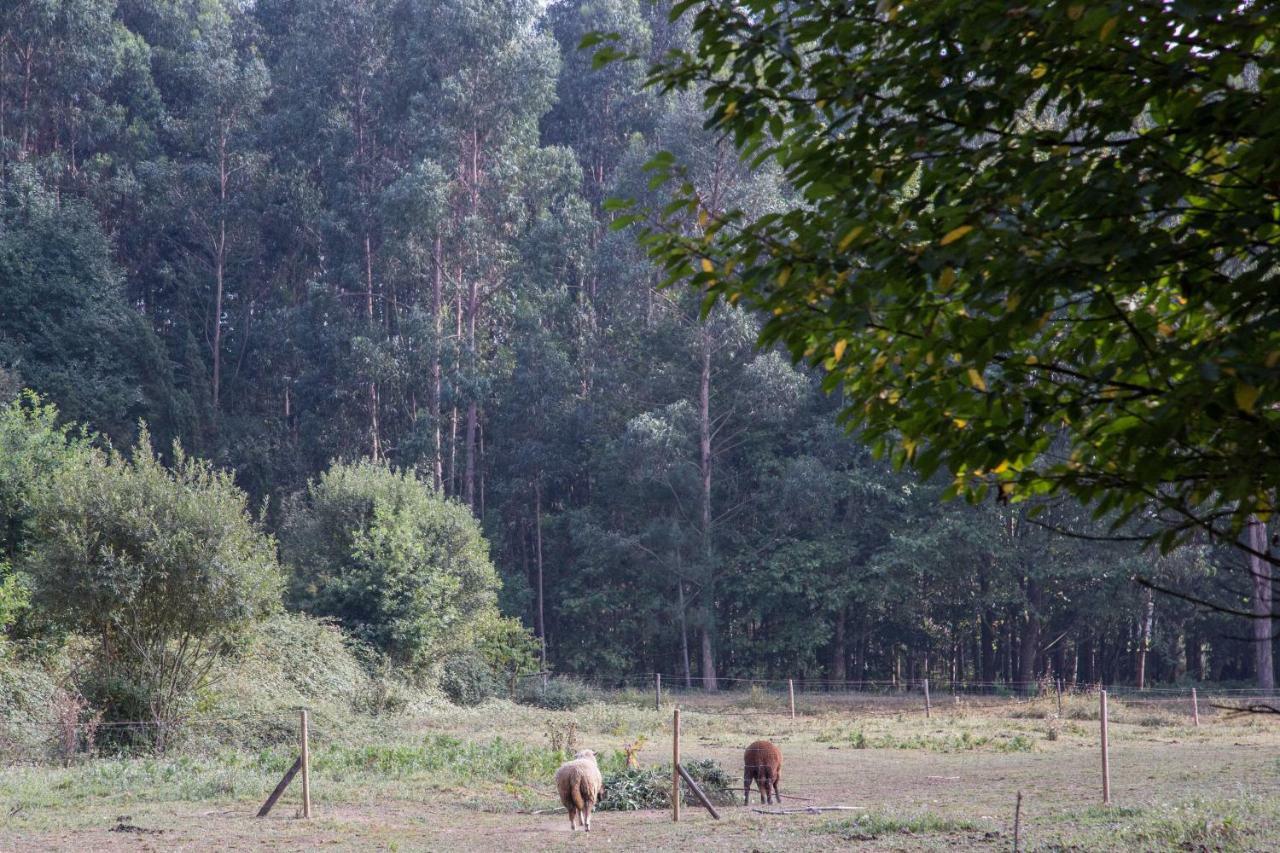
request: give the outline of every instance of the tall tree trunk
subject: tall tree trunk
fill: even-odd
[[[226,248],[227,244],[226,229],[226,206],[228,192],[229,172],[227,160],[227,133],[225,127],[219,138],[219,210],[218,233],[215,245],[215,284],[214,325],[212,347],[212,419],[216,431],[220,402],[221,379],[222,319],[225,283]]]
[[[847,679],[847,655],[846,634],[847,604],[836,613],[835,620],[831,667],[831,678],[842,686]]]
[[[370,420],[371,454],[373,460],[378,461],[382,458],[381,439],[379,421],[379,407],[377,383],[371,380],[368,387]],[[374,313],[371,235],[367,230],[364,235],[364,249],[366,288],[366,318],[371,328],[374,323]]]
[[[988,685],[988,689],[994,690],[994,683],[998,678],[994,630],[995,614],[990,604],[990,582],[987,570],[988,566],[984,563],[979,570],[979,585],[981,600],[981,607],[979,631],[980,639],[979,659],[975,662],[979,668],[978,680]]]
[[[703,589],[702,660],[702,673],[705,690],[714,691],[718,688],[713,649],[713,636],[715,628],[715,602],[713,576],[714,572],[712,534],[712,454],[710,408],[711,352],[710,331],[704,323],[700,329],[700,351],[701,363],[699,393],[700,464],[701,486],[701,553],[706,581]]]
[[[1039,647],[1041,630],[1039,611],[1039,584],[1032,580],[1028,580],[1026,586],[1027,603],[1024,615],[1019,650],[1019,669],[1018,678],[1024,692],[1030,692],[1036,676],[1035,665],[1037,653]]]
[[[1275,673],[1273,657],[1272,610],[1273,593],[1271,564],[1261,557],[1250,554],[1249,561],[1253,594],[1253,623],[1254,653],[1257,688],[1268,693],[1275,689]],[[1251,517],[1247,529],[1249,548],[1262,555],[1269,555],[1269,547],[1266,524],[1255,517]]]
[[[1136,685],[1139,690],[1145,690],[1147,662],[1150,644],[1154,610],[1154,601],[1152,591],[1148,589],[1145,596],[1136,664]]]
[[[535,505],[535,527],[537,583],[537,630],[541,648],[541,668],[544,673],[547,668],[545,624],[544,607],[544,565],[543,560],[541,494],[540,480],[536,480],[534,485]]]
[[[449,491],[451,495],[456,495],[458,491],[457,452],[459,424],[460,422],[459,409],[455,401],[451,411],[449,465]],[[462,339],[462,309],[463,305],[461,288],[455,288],[455,340],[460,346]]]
[[[442,237],[437,231],[434,246],[434,269],[432,293],[432,307],[435,335],[431,375],[431,414],[434,430],[433,478],[437,489],[443,491],[444,485],[442,405],[442,344],[443,324],[442,301],[443,273]]]
[[[473,398],[467,405],[466,429],[464,442],[465,448],[465,468],[463,488],[465,502],[474,512],[477,508],[476,497],[476,465],[478,418],[478,403]],[[469,368],[474,373],[477,367],[476,332],[479,298],[478,283],[473,277],[469,285],[467,307],[467,341]]]
[[[989,608],[984,608],[980,622],[980,670],[979,680],[992,687],[998,679],[995,636],[993,628],[994,622],[994,612]]]
[[[686,688],[692,688],[691,666],[685,598],[683,586],[683,580],[678,573],[677,578],[678,600],[681,639],[682,659],[685,684]],[[679,551],[676,551],[678,572],[679,570],[680,560]]]
[[[701,630],[701,664],[704,690],[710,692],[718,690],[718,683],[715,671],[715,666],[711,633],[710,627],[704,623]]]

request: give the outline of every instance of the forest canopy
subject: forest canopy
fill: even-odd
[[[257,0],[59,0],[0,9],[0,394],[0,512],[0,618],[10,645],[43,643],[53,631],[37,581],[63,571],[31,486],[80,453],[107,454],[70,474],[86,501],[97,483],[144,476],[158,495],[187,476],[210,481],[247,542],[279,544],[284,606],[326,618],[404,669],[457,656],[456,695],[475,696],[468,672],[546,666],[557,672],[614,679],[659,671],[714,688],[722,679],[776,676],[904,682],[931,674],[1022,687],[1050,673],[1085,682],[1253,679],[1265,670],[1235,618],[1149,595],[1134,575],[1248,609],[1239,555],[1215,541],[1191,540],[1165,553],[1051,534],[1037,523],[1099,536],[1144,485],[1223,522],[1266,510],[1260,481],[1275,474],[1275,307],[1267,263],[1223,265],[1272,251],[1274,187],[1237,193],[1237,180],[1270,181],[1259,140],[1272,140],[1274,76],[1248,70],[1274,45],[1247,41],[1260,26],[1234,14],[1200,30],[1239,53],[1161,52],[1127,13],[1098,22],[1090,12],[1027,35],[1030,18],[1063,6],[1036,3],[1011,16],[984,2],[949,24],[923,4],[827,21],[843,4],[709,4],[694,10],[629,0]],[[670,211],[662,243],[639,246],[609,198]],[[1125,63],[1157,62],[1190,92],[1160,102],[1157,86],[1118,86]],[[928,124],[930,96],[954,118],[1011,125],[991,139]],[[597,69],[579,45],[592,32],[616,33],[614,49],[639,59]],[[940,503],[946,493],[986,485],[1027,500]],[[937,347],[865,325],[870,315],[943,337]],[[880,442],[934,477],[909,477],[867,449]],[[970,51],[981,14],[992,16],[1001,51]],[[848,78],[816,101],[806,76],[815,65]],[[1044,500],[1045,482],[1085,497],[1118,495],[1094,506]],[[1119,88],[1114,104],[1075,115],[1072,92],[1089,104],[1105,84]],[[1113,155],[1114,140],[1140,114],[1154,129]],[[1032,345],[1037,361],[1084,375],[1050,383],[1023,358]],[[328,638],[320,626],[274,615],[271,629]],[[875,107],[876,86],[901,87],[900,108]],[[1113,266],[1134,274],[1125,291],[1100,287]],[[1020,65],[1038,43],[1055,46],[1054,61]],[[996,99],[983,74],[1004,74],[1012,100]],[[842,145],[812,144],[839,117]],[[842,412],[863,424],[857,436],[839,427]],[[1212,458],[1184,481],[1192,453]],[[785,233],[776,255],[752,248]],[[892,48],[916,61],[873,62]],[[695,288],[661,286],[691,271]],[[1073,434],[1089,442],[1070,468]],[[656,183],[651,162],[680,176]],[[927,51],[927,37],[965,50]],[[1073,73],[1073,57],[1102,64]],[[475,639],[470,658],[450,642]]]

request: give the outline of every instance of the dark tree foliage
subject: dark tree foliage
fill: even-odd
[[[1275,169],[1280,153],[1277,17],[1268,5],[1219,2],[1088,4],[1069,2],[830,3],[755,0],[732,4],[676,3],[672,15],[690,14],[697,46],[659,59],[648,80],[657,90],[700,88],[711,127],[731,138],[744,158],[778,164],[803,198],[783,212],[717,211],[672,159],[655,159],[656,170],[677,181],[676,202],[651,222],[648,245],[669,274],[765,314],[762,342],[782,342],[794,358],[825,368],[827,388],[843,388],[845,421],[928,476],[945,467],[953,492],[1023,499],[1047,493],[1069,493],[1118,526],[1155,510],[1161,522],[1147,528],[1165,549],[1205,532],[1232,542],[1253,514],[1270,515],[1280,483],[1280,226]],[[681,229],[683,216],[709,217],[705,236]]]
[[[1056,674],[1085,681],[1255,678],[1258,663],[1236,619],[1144,593],[1132,576],[1248,608],[1249,590],[1229,585],[1240,558],[1199,540],[1161,555],[1128,545],[1051,536],[1038,522],[1093,536],[1138,500],[1137,481],[1214,521],[1260,509],[1275,468],[1274,198],[1271,42],[1254,43],[1270,12],[1198,3],[1121,6],[954,4],[715,3],[684,15],[642,0],[341,0],[70,0],[0,8],[0,397],[30,386],[125,452],[145,419],[163,452],[172,438],[234,477],[282,540],[290,606],[331,616],[407,665],[452,661],[507,673],[531,667],[535,650],[494,605],[528,625],[551,669],[610,677],[658,670],[708,686],[747,676],[901,680],[945,676],[1005,684]],[[31,490],[67,446],[52,412],[25,403],[0,417],[0,619],[16,637],[30,614]],[[116,459],[67,480],[87,501],[108,468],[158,502],[188,474],[239,507],[226,482],[189,464],[176,474]],[[611,195],[669,211],[659,264],[612,224]],[[697,85],[679,93],[644,87],[645,64],[593,65],[578,45],[592,29],[618,33],[615,50],[662,62],[654,82]],[[873,457],[862,441],[882,444],[936,475],[916,482]],[[1026,501],[940,504],[939,495],[986,484]],[[729,298],[713,306],[697,290],[661,288],[665,263]],[[1100,498],[1105,519],[1041,495],[1046,486]],[[43,577],[75,579],[70,542],[38,564]],[[684,175],[664,186],[645,165],[656,158]],[[867,427],[856,439],[836,426],[842,411]],[[101,513],[130,497],[103,487]],[[1191,14],[1206,21],[1179,31],[1169,22]],[[119,530],[140,551],[144,530]],[[753,168],[735,142],[764,158]]]

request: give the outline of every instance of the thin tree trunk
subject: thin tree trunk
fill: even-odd
[[[704,624],[701,629],[701,665],[704,691],[712,692],[718,690],[718,682],[716,676],[711,631],[708,625]]]
[[[443,272],[442,241],[441,235],[437,232],[434,245],[435,257],[432,294],[432,306],[435,337],[433,348],[431,406],[431,415],[434,428],[434,444],[433,475],[436,488],[443,491],[444,483],[443,453],[442,406],[442,343],[443,325],[442,302]]]
[[[690,658],[685,598],[683,586],[683,579],[678,576],[677,581],[679,614],[681,635],[682,658],[685,683],[686,688],[692,688],[691,662]],[[677,550],[677,561],[679,561],[679,554]]]
[[[450,494],[454,495],[458,494],[457,459],[458,433],[460,420],[458,407],[455,402],[451,411],[450,444],[449,476]],[[455,292],[455,339],[460,346],[462,338],[462,294],[460,286]]]
[[[541,668],[544,673],[547,668],[545,623],[544,608],[544,573],[541,510],[541,492],[540,479],[534,484],[535,506],[535,547],[537,578],[537,628],[541,649]]]
[[[1148,652],[1149,651],[1154,609],[1154,602],[1152,590],[1147,589],[1140,632],[1140,638],[1136,666],[1136,682],[1138,690],[1145,690]]]
[[[368,387],[370,415],[371,455],[375,462],[382,458],[381,441],[379,421],[379,408],[377,382],[371,380]],[[366,287],[366,318],[371,328],[374,322],[373,282],[371,236],[367,230],[364,235],[364,244]]]
[[[701,500],[701,546],[706,582],[703,590],[702,659],[702,673],[705,690],[712,691],[718,690],[713,649],[713,635],[715,628],[715,604],[713,575],[714,571],[712,545],[712,505],[711,501],[712,473],[710,406],[711,352],[710,332],[704,323],[700,330],[700,351],[701,361],[699,397]]]
[[[476,508],[476,465],[478,418],[478,403],[474,399],[468,402],[465,439],[465,468],[463,488],[465,501],[474,512]],[[473,276],[469,284],[467,304],[467,340],[469,367],[474,373],[477,367],[476,337],[477,315],[479,308],[479,298],[478,283]]]
[[[227,163],[227,135],[225,131],[219,137],[219,228],[215,251],[215,287],[214,324],[212,348],[212,418],[216,430],[220,402],[222,331],[221,324],[224,298],[226,247],[226,216],[225,207],[227,199],[229,173]]]
[[[1023,618],[1022,635],[1020,639],[1018,678],[1024,692],[1031,690],[1031,685],[1035,680],[1036,673],[1035,669],[1036,655],[1040,643],[1039,587],[1036,582],[1028,580],[1026,587],[1027,603]]]
[[[1258,689],[1268,693],[1275,689],[1275,674],[1273,657],[1272,610],[1273,591],[1271,565],[1261,557],[1249,555],[1249,563],[1253,593],[1253,628],[1256,681]],[[1251,517],[1247,529],[1250,549],[1264,555],[1269,554],[1269,548],[1266,524],[1255,517]]]
[[[485,452],[484,429],[484,410],[479,410],[477,414],[477,433],[478,461],[476,474],[478,483],[478,498],[479,516],[482,520],[485,515]]]
[[[847,655],[846,634],[847,604],[838,611],[835,618],[834,639],[832,653],[831,678],[841,686],[847,680]]]

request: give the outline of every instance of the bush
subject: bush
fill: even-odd
[[[442,668],[439,685],[445,694],[453,703],[464,706],[476,706],[487,700],[504,694],[505,688],[488,663],[478,653],[469,652],[456,654],[447,659]]]
[[[54,705],[59,690],[53,678],[42,666],[22,661],[0,658],[0,761],[6,764],[42,757],[53,745],[52,740],[56,726]]]
[[[289,593],[291,604],[314,615],[336,619],[346,630],[385,653],[395,661],[423,675],[432,661],[474,645],[481,620],[495,615],[499,580],[477,521],[465,506],[447,499],[411,473],[366,461],[353,464],[336,464],[289,502],[282,534],[282,552],[293,569]]]
[[[521,704],[534,706],[551,710],[573,710],[592,700],[595,696],[590,689],[581,683],[565,678],[551,678],[544,684],[540,678],[528,678],[517,686],[516,701]]]
[[[179,720],[218,661],[245,644],[256,626],[279,606],[281,580],[272,540],[250,519],[246,495],[234,485],[231,475],[185,455],[175,444],[172,469],[157,460],[145,430],[132,457],[94,452],[55,470],[36,494],[32,546],[21,562],[33,582],[33,602],[52,620],[96,642],[81,692],[110,719],[150,720],[160,733]]]

